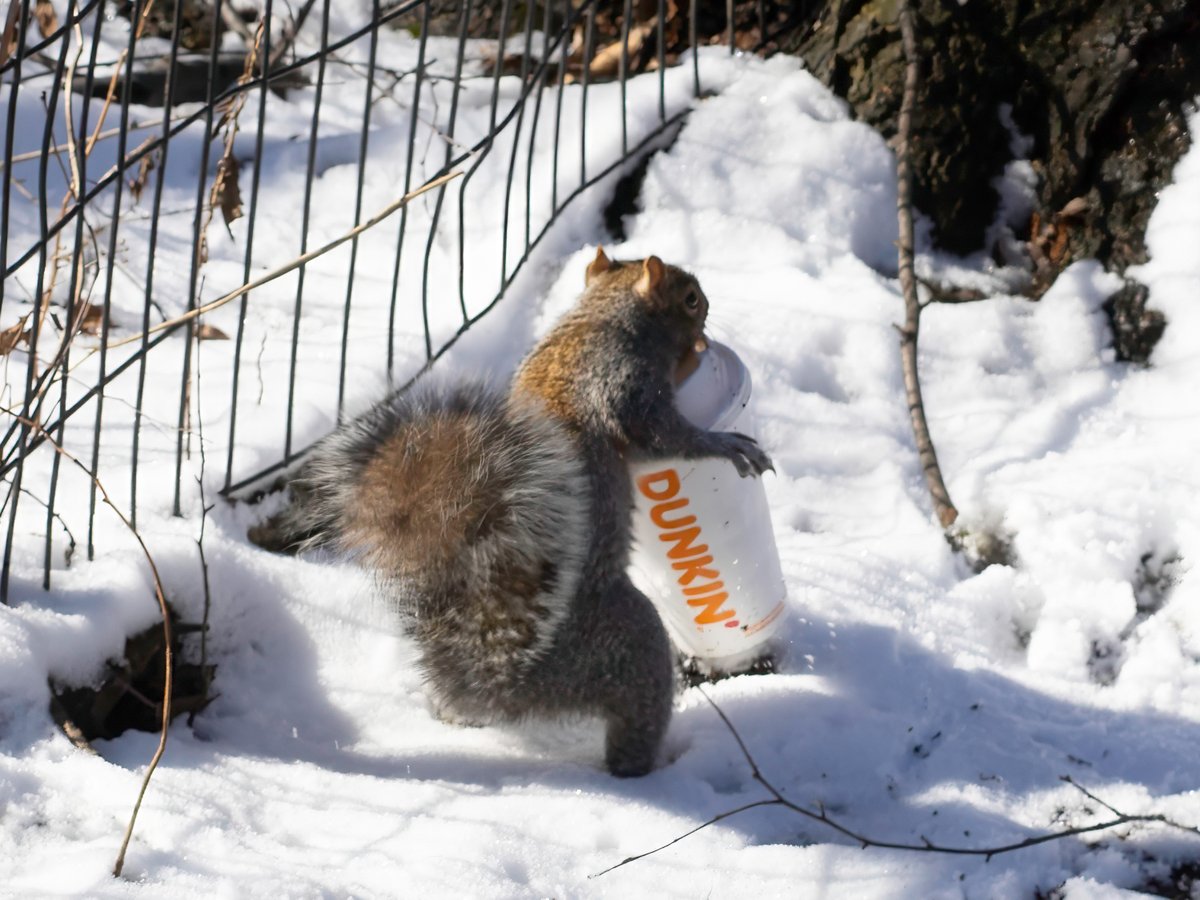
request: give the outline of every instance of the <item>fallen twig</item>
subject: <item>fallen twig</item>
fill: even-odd
[[[163,586],[156,564],[143,538],[127,517],[113,501],[98,476],[91,472],[78,458],[59,443],[38,423],[10,412],[23,424],[40,433],[56,452],[83,471],[99,491],[104,503],[108,505],[135,538],[149,566],[162,619],[164,642],[164,681],[161,726],[158,744],[145,772],[113,869],[114,878],[120,876],[137,817],[151,778],[165,751],[170,720],[173,685],[173,662],[171,621]]]
[[[838,822],[829,816],[823,806],[811,809],[789,800],[765,777],[741,736],[725,713],[702,688],[697,688],[717,714],[734,738],[751,771],[751,776],[771,795],[719,814],[681,835],[651,850],[629,857],[591,876],[597,877],[661,851],[707,827],[750,809],[772,806],[780,806],[821,824],[855,841],[864,849],[871,847],[921,852],[983,857],[986,861],[995,856],[1074,836],[1106,830],[1126,824],[1155,823],[1200,835],[1200,828],[1179,823],[1162,814],[1128,814],[1120,811],[1080,785],[1069,776],[1060,776],[1060,780],[1074,787],[1087,797],[1113,814],[1113,818],[1090,825],[1067,828],[992,847],[961,847],[935,844],[922,836],[920,844],[881,840],[863,834]]]

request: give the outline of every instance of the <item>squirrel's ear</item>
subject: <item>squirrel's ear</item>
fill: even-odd
[[[650,256],[643,261],[643,272],[635,286],[637,293],[644,297],[650,296],[661,283],[665,274],[665,267],[662,261],[656,256]]]
[[[585,286],[589,285],[597,277],[612,268],[612,262],[606,255],[602,247],[597,248],[596,258],[587,267],[585,278]]]

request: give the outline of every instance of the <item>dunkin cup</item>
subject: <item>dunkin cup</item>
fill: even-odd
[[[678,646],[693,657],[702,669],[733,674],[769,653],[768,642],[782,622],[786,593],[762,478],[740,476],[727,458],[673,459],[635,462],[631,467],[635,490],[634,541],[630,575],[656,606]],[[699,359],[699,366],[676,390],[676,406],[684,417],[702,429],[753,434],[749,406],[751,375],[731,348],[711,341]]]

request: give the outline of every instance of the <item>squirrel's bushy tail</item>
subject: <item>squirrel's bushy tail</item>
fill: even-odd
[[[449,387],[420,384],[390,397],[319,442],[291,482],[292,505],[250,533],[257,544],[278,550],[329,544],[353,556],[379,574],[425,644],[427,668],[437,668],[439,646],[455,658],[456,670],[468,659],[477,663],[453,680],[469,691],[472,683],[511,679],[516,658],[535,659],[549,644],[576,591],[583,565],[590,514],[586,478],[570,436],[540,411],[511,407],[503,396],[480,385]],[[430,679],[445,689],[444,677]]]

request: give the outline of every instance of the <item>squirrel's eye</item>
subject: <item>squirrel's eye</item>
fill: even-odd
[[[699,304],[699,299],[697,295],[694,291],[689,291],[684,299],[685,304],[689,310],[694,310],[698,308]]]

